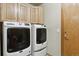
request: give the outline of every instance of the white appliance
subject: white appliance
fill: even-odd
[[[47,38],[46,40],[47,36],[47,30],[46,25],[36,24],[32,24],[31,27],[31,37],[32,35],[31,40],[32,38],[31,44],[32,50],[31,48],[32,56],[45,56],[47,52]]]
[[[31,52],[31,48],[30,39],[30,31],[31,27],[30,24],[21,23],[17,22],[8,22],[4,21],[6,22],[0,22],[0,52],[1,56],[30,56]]]

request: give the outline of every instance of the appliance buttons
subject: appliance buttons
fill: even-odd
[[[30,51],[29,52],[30,54]]]

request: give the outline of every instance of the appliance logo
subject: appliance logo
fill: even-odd
[[[22,51],[18,52],[20,53],[24,52]]]

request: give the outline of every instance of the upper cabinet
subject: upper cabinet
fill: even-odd
[[[39,7],[38,14],[38,23],[43,24],[44,24],[44,18],[43,7]]]
[[[43,7],[39,6],[32,6],[30,10],[31,17],[30,15],[31,19],[31,23],[38,23],[43,24],[44,23],[43,14]]]
[[[1,17],[1,21],[17,21],[17,4],[15,3],[4,3],[0,4],[1,9],[0,7]]]
[[[18,4],[18,20],[19,22],[30,23],[30,8],[28,4]]]
[[[30,4],[22,3],[1,3],[0,6],[0,14],[1,18],[0,16],[0,21],[15,21],[27,23],[38,23],[43,24],[44,23],[43,12],[43,7],[41,6],[34,6]],[[37,5],[37,4],[36,3],[36,5]]]

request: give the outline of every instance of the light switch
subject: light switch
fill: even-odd
[[[57,30],[58,34],[60,31],[59,27]]]

